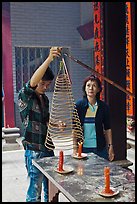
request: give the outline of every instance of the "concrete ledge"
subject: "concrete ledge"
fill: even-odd
[[[12,141],[12,137],[10,142],[9,140],[7,143],[6,139],[3,139],[2,142],[2,151],[10,151],[14,150],[12,151],[17,150],[23,150],[24,149],[22,143],[22,139],[23,138],[19,137],[13,140]]]
[[[127,135],[127,139],[130,139],[135,141],[135,137],[136,136],[129,134]]]
[[[135,141],[131,140],[127,140],[127,142],[131,147],[135,148]]]
[[[16,140],[19,136],[20,138],[20,134],[19,133],[15,133],[13,134],[9,134],[5,135],[5,133],[3,137],[5,139],[6,143],[17,143]]]
[[[16,140],[20,137],[20,132],[19,134],[20,129],[16,127],[12,128],[7,128],[3,127],[2,130],[4,140],[3,147],[3,151],[18,150],[22,148]]]
[[[3,146],[2,150],[5,151],[19,150],[23,148],[17,143],[5,143]]]
[[[11,134],[4,134],[4,138],[16,137],[16,138],[20,136],[20,134],[18,133],[15,133]]]
[[[20,129],[16,127],[12,128],[7,128],[3,127],[2,130],[3,133],[4,131],[4,134],[11,133],[19,132],[20,130]]]
[[[130,148],[133,147],[131,148],[135,149],[135,132],[127,132],[127,143],[129,147],[130,145]]]

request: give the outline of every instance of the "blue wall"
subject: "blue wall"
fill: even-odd
[[[14,90],[15,111],[16,119],[16,126],[20,127],[20,120],[18,112],[17,101],[16,85],[15,58],[15,46],[49,46],[61,46],[70,48],[70,54],[81,61],[88,65],[93,67],[93,62],[92,55],[93,51],[90,47],[86,45],[88,42],[85,44],[77,30],[77,27],[83,23],[84,10],[84,6],[91,6],[91,16],[92,14],[92,7],[89,3],[85,2],[85,4],[82,2],[11,2],[11,22],[12,40],[13,68]],[[72,83],[72,88],[74,99],[76,100],[82,96],[82,86],[83,80],[90,72],[76,63],[70,60],[70,75]],[[52,96],[49,95],[50,101]],[[89,16],[89,20],[92,18]],[[86,18],[87,21],[87,15]]]

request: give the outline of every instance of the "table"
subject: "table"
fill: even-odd
[[[57,168],[59,157],[57,156],[51,157],[47,157],[33,160],[33,164],[47,177],[49,181],[55,189],[50,188],[49,191],[50,202],[51,202],[51,198],[50,194],[53,194],[53,190],[57,189],[56,193],[60,192],[64,194],[67,199],[71,202],[135,202],[135,175],[129,170],[121,167],[112,162],[110,162],[100,157],[93,153],[88,153],[86,159],[76,159],[69,155],[65,155],[64,160],[64,164],[73,167],[74,170],[70,173],[66,174],[60,174],[55,171]],[[105,198],[99,195],[98,192],[101,187],[104,188],[104,167],[109,165],[110,169],[110,186],[113,187],[119,191],[119,194],[110,198]]]

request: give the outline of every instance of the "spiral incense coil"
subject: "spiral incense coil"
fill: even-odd
[[[49,123],[46,140],[45,143],[46,147],[53,150],[72,150],[76,148],[77,146],[77,141],[83,141],[83,133],[80,122],[79,118],[75,105],[72,93],[71,85],[65,63],[64,58],[60,63],[60,68],[56,78],[53,95],[50,114]]]

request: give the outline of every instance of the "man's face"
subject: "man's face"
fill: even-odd
[[[40,81],[38,84],[37,88],[36,89],[38,93],[43,94],[44,94],[51,83],[53,81],[49,80],[47,81],[41,80]]]

